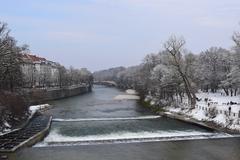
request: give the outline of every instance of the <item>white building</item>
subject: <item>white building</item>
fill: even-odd
[[[35,55],[27,54],[23,54],[21,55],[22,63],[22,67],[21,65],[23,75],[24,77],[24,87],[53,87],[58,85],[59,72],[57,66],[59,65],[58,63],[47,60],[45,58],[39,57]]]

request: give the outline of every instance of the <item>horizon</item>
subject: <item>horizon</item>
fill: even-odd
[[[11,30],[10,34],[16,38],[19,44],[29,44],[31,53],[52,61],[58,62],[67,67],[72,66],[76,68],[88,68],[91,72],[121,66],[127,67],[139,64],[147,54],[159,52],[162,48],[162,44],[173,34],[182,36],[187,40],[186,48],[196,54],[207,49],[212,46],[221,47],[228,49],[234,45],[231,39],[233,32],[239,29],[240,2],[236,0],[226,1],[228,0],[219,1],[215,0],[210,2],[206,0],[199,2],[193,2],[189,0],[173,0],[169,1],[165,0],[124,0],[115,2],[104,0],[95,0],[79,1],[75,0],[69,1],[43,1],[39,2],[27,0],[21,1],[12,0],[3,2],[4,8],[1,9],[1,21],[5,22]],[[13,7],[13,2],[19,7]]]

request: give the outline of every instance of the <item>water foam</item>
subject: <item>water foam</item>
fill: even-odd
[[[110,121],[125,120],[140,120],[155,119],[162,117],[160,116],[140,116],[138,117],[129,117],[113,118],[92,118],[76,119],[64,119],[56,118],[52,120],[55,122],[78,122],[93,121]]]
[[[92,135],[77,137],[73,137],[62,135],[57,131],[59,130],[53,130],[49,135],[44,141],[36,145],[35,146],[35,147],[56,146],[63,146],[80,145],[99,144],[120,143],[146,142],[167,141],[175,141],[184,140],[201,139],[222,138],[232,137],[229,135],[221,133],[213,133],[194,131],[190,130],[186,131],[160,131],[150,132],[144,131],[135,133],[131,132],[117,132],[109,134],[99,135]]]

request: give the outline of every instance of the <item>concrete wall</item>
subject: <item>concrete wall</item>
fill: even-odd
[[[26,92],[25,91],[25,96],[30,100],[28,101],[32,104],[35,104],[44,103],[44,102],[53,100],[65,98],[74,96],[86,93],[91,91],[91,86],[77,86],[75,87],[60,88],[48,89],[32,89]]]

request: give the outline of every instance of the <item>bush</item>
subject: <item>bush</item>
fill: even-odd
[[[0,91],[0,106],[2,106],[7,110],[14,116],[19,117],[25,115],[28,109],[28,105],[27,101],[21,93],[10,92],[6,91],[2,91],[1,93]]]

